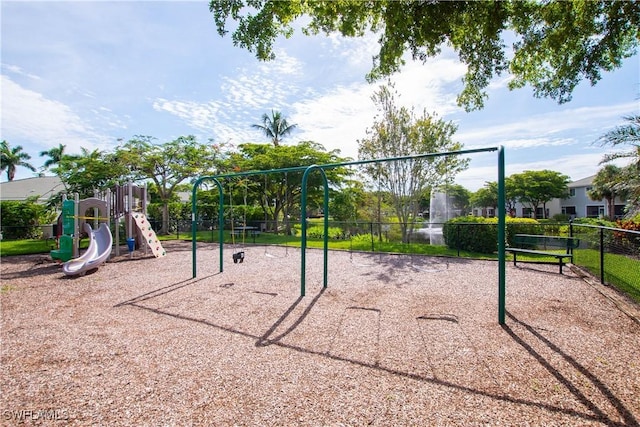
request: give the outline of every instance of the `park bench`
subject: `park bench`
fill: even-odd
[[[573,250],[579,246],[579,239],[570,237],[551,236],[523,234],[515,234],[513,240],[512,245],[505,250],[512,253],[514,265],[517,263],[517,254],[523,254],[553,257],[558,261],[560,275],[564,266],[566,257],[571,261],[573,257]],[[547,261],[538,261],[538,263],[551,263]],[[562,249],[565,252],[558,252]],[[552,252],[550,249],[556,249]]]

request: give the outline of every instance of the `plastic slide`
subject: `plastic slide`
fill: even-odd
[[[89,223],[84,223],[84,229],[90,238],[89,246],[85,253],[79,257],[71,260],[63,264],[63,272],[67,275],[77,275],[98,267],[108,260],[112,249],[112,236],[107,223],[102,223],[98,229],[94,232]]]
[[[145,215],[141,213],[133,213],[133,218],[145,241],[155,257],[157,258],[166,256],[166,252],[162,246],[156,235],[154,231],[151,227]]]

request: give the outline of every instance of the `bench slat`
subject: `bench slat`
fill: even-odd
[[[564,253],[557,253],[545,251],[525,249],[515,248],[507,248],[507,252],[508,251],[515,253],[520,253],[533,254],[537,255],[554,257],[559,258],[572,258],[574,254]]]

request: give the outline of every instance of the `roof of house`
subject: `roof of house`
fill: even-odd
[[[5,201],[13,200],[22,201],[32,197],[37,196],[37,201],[42,203],[46,201],[53,195],[65,190],[64,185],[58,176],[40,176],[4,182],[0,183],[0,200]]]
[[[595,175],[593,175],[570,183],[568,185],[569,188],[587,187],[592,185]]]

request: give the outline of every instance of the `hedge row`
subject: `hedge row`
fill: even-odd
[[[465,216],[452,219],[445,224],[443,228],[443,234],[445,243],[449,248],[489,254],[493,253],[497,251],[498,234],[497,218],[489,218],[470,216]],[[512,218],[508,217],[506,220],[506,241],[508,245],[511,244],[512,236],[516,234],[544,234],[545,227],[534,219],[524,218]]]

